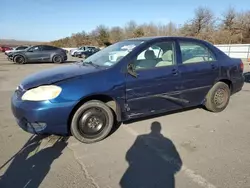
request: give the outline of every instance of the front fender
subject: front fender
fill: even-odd
[[[77,103],[87,98],[91,98],[93,96],[101,96],[99,95],[107,96],[113,99],[123,111],[125,100],[125,75],[118,71],[112,71],[112,75],[108,70],[104,70],[97,73],[92,73],[62,81],[54,83],[62,88],[61,94],[56,98],[50,101],[55,103],[60,102],[70,102],[74,101]]]
[[[15,58],[17,56],[23,56],[24,57],[26,62],[28,61],[28,59],[26,55],[22,53],[18,52],[20,53],[16,53],[12,55],[13,59],[12,58],[13,62]]]

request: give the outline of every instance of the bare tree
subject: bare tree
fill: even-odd
[[[109,29],[105,26],[103,25],[99,25],[94,31],[93,30],[91,34],[95,37],[93,37],[97,42],[100,46],[106,45],[104,44],[110,41]]]
[[[236,27],[238,28],[241,38],[241,43],[250,43],[250,11],[245,12],[240,14],[239,15],[236,22]]]
[[[141,27],[143,30],[145,36],[154,36],[158,35],[158,30],[157,26],[153,23],[152,22],[148,24],[146,24],[146,23],[141,26]]]
[[[176,36],[178,31],[177,30],[176,24],[174,24],[174,23],[170,21],[166,26],[167,35],[170,36]]]
[[[124,33],[122,28],[120,27],[113,27],[112,29],[111,27],[110,34],[110,40],[112,43],[117,42],[123,39],[124,39]]]
[[[180,26],[178,26],[174,23],[170,22],[166,24],[160,24],[156,25],[154,22],[149,23],[139,24],[132,20],[127,23],[124,27],[118,27],[109,28],[103,25],[99,25],[92,31],[88,33],[84,32],[75,33],[68,37],[51,42],[51,44],[62,47],[74,47],[82,45],[97,45],[101,46],[116,42],[128,38],[138,37],[145,36],[154,36],[158,35],[165,36],[190,36],[206,40],[211,42],[215,44],[226,43],[250,43],[250,10],[244,12],[238,13],[234,8],[230,7],[223,13],[221,15],[219,19],[214,16],[213,12],[209,9],[205,7],[198,7],[194,12],[194,17]]]
[[[199,8],[195,9],[195,13],[194,18],[184,24],[180,30],[180,33],[185,36],[191,36],[207,40],[211,40],[210,36],[214,31],[215,25],[215,21],[216,21],[213,13],[211,10],[205,7],[197,7]]]
[[[144,32],[142,27],[138,27],[134,30],[133,35],[133,37],[140,37],[144,36]]]
[[[236,18],[237,14],[234,8],[230,7],[229,8],[229,9],[225,11],[222,15],[222,23],[223,29],[230,30],[230,31],[235,29]]]
[[[220,25],[220,30],[219,35],[222,41],[226,42],[224,43],[229,43],[229,44],[233,43],[237,43],[239,40],[240,35],[239,34],[239,28],[237,28],[236,20],[237,18],[237,13],[234,8],[230,7],[222,14],[222,21]]]
[[[136,22],[131,20],[132,21],[130,21],[126,24],[124,29],[125,33],[125,38],[130,38],[134,37],[134,33],[137,28],[137,26]]]

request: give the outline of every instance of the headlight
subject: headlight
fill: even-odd
[[[57,97],[61,92],[62,89],[60,87],[53,85],[48,85],[44,86],[40,86],[36,88],[31,89],[25,92],[23,96],[22,95],[22,100],[35,101],[41,101],[53,99]]]

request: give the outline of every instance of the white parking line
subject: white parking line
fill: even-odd
[[[182,163],[181,171],[189,178],[194,182],[201,186],[201,187],[208,188],[216,188],[216,186],[210,183],[204,178],[201,175],[197,174],[192,170],[188,168],[183,164]],[[181,165],[173,159],[168,156],[164,154],[164,155],[158,152],[157,148],[156,148],[152,145],[149,144],[151,143],[147,143],[147,144],[151,149],[155,151],[157,155],[167,162],[170,163],[176,163],[176,165]],[[127,132],[136,137],[139,136],[139,133],[138,133],[134,130],[131,128],[127,126],[122,126]]]

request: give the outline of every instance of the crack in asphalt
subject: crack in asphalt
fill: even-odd
[[[78,165],[80,166],[82,171],[84,174],[86,179],[90,180],[92,185],[96,188],[100,188],[98,184],[96,183],[94,178],[89,174],[85,166],[79,159],[76,155],[75,151],[71,148],[70,147],[71,146],[67,146],[67,148],[70,148],[69,149],[73,154],[73,156]]]

